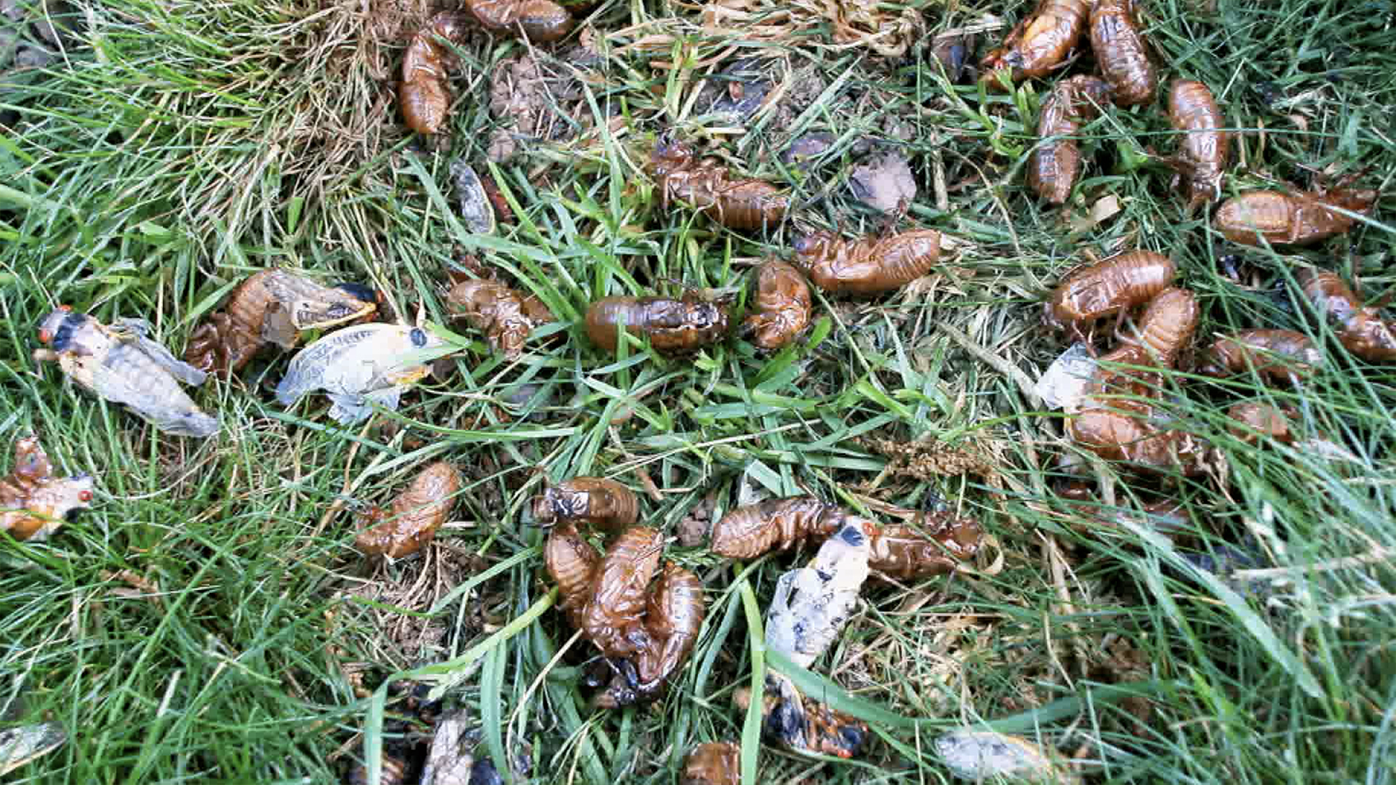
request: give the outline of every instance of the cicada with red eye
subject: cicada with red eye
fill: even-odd
[[[0,479],[0,530],[19,540],[42,541],[62,526],[67,515],[76,510],[88,508],[93,497],[93,479],[84,473],[65,478],[53,476],[51,463],[37,438],[31,436],[17,440],[14,447],[15,461],[10,475]]]

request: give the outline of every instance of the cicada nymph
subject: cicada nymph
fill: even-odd
[[[62,526],[67,515],[75,510],[88,508],[93,497],[93,480],[85,473],[66,478],[53,476],[51,463],[37,438],[30,436],[15,441],[15,461],[10,475],[0,479],[0,531],[7,532],[17,540],[44,540]]]
[[[561,39],[574,28],[574,20],[567,8],[552,0],[466,0],[466,7],[478,22],[484,27],[490,30],[513,33],[516,27],[521,27],[528,40],[537,43],[548,43]]]
[[[646,605],[648,587],[658,569],[663,548],[663,537],[657,529],[636,525],[622,533],[608,548],[596,570],[588,601],[580,613],[581,626],[589,640],[607,657],[628,657],[651,645],[651,639],[642,622]]]
[[[405,357],[419,351],[442,346],[443,340],[420,328],[391,324],[368,324],[340,329],[305,347],[294,356],[276,392],[278,401],[285,407],[292,406],[308,393],[315,390],[325,390],[333,405],[329,413],[332,419],[345,424],[360,422],[371,415],[375,403],[393,411],[397,408],[401,394],[412,384],[424,378],[429,371],[427,365],[403,361]]]
[[[475,329],[484,333],[491,348],[502,353],[510,361],[517,359],[522,353],[525,341],[532,330],[538,326],[555,320],[553,315],[540,299],[533,295],[525,296],[505,285],[494,281],[471,280],[456,284],[447,296],[448,301]]]
[[[952,572],[977,554],[983,543],[983,531],[977,521],[948,512],[930,514],[922,520],[920,530],[907,526],[880,526],[871,537],[868,563],[871,571],[902,580],[918,579]]]
[[[451,101],[446,64],[449,52],[443,42],[460,43],[465,35],[468,17],[458,12],[444,11],[435,15],[426,26],[413,35],[403,58],[401,80],[399,87],[399,105],[408,126],[419,133],[428,135],[438,133],[444,126]]]
[[[1077,142],[1070,137],[1079,131],[1083,123],[1095,118],[1110,92],[1109,86],[1100,79],[1087,76],[1076,76],[1058,83],[1042,102],[1037,130],[1040,142],[1030,156],[1027,168],[1027,183],[1041,198],[1056,205],[1064,204],[1068,199],[1081,168],[1081,154]]]
[[[1355,292],[1336,274],[1314,268],[1304,268],[1295,275],[1305,297],[1318,315],[1332,325],[1342,345],[1353,354],[1373,362],[1388,362],[1396,360],[1396,333],[1391,324],[1381,318],[1376,308],[1365,306]]]
[[[1170,286],[1176,274],[1176,265],[1168,257],[1149,251],[1138,250],[1119,254],[1096,264],[1073,271],[1059,284],[1045,304],[1044,322],[1053,329],[1068,329],[1075,335],[1084,339],[1083,328],[1101,317],[1116,314],[1120,323],[1129,309],[1149,301]]]
[[[916,230],[886,235],[870,235],[854,240],[845,240],[833,232],[821,230],[795,240],[794,264],[806,272],[815,285],[829,293],[868,296],[895,290],[927,274],[940,258],[940,233],[934,230]]]
[[[1062,64],[1086,30],[1092,3],[1088,0],[1041,0],[1037,8],[1010,32],[1002,46],[991,51],[981,61],[980,66],[986,73],[984,77],[993,89],[1002,89],[992,72],[1001,68],[1011,68],[1011,79],[1015,82],[1030,78],[1045,76]]]
[[[1186,209],[1190,213],[1199,205],[1214,200],[1220,195],[1222,174],[1228,158],[1230,136],[1224,129],[1225,122],[1209,88],[1201,82],[1179,79],[1171,83],[1169,98],[1169,117],[1174,128],[1184,133],[1178,152],[1169,162],[1179,173],[1174,186],[1182,185],[1187,202]]]
[[[649,639],[648,645],[638,650],[631,661],[623,664],[604,692],[597,697],[597,705],[603,708],[614,708],[652,699],[662,693],[668,679],[681,668],[697,640],[706,609],[702,583],[696,574],[668,562],[662,575],[649,592],[643,624]]]
[[[164,432],[180,436],[210,437],[220,429],[217,418],[206,414],[184,393],[179,384],[200,385],[208,378],[205,373],[177,359],[162,345],[149,338],[149,324],[140,319],[119,319],[108,327],[65,306],[50,313],[40,325],[39,338],[46,348],[34,351],[35,360],[56,361],[67,376],[102,398],[126,406]]]
[[[591,341],[607,351],[616,352],[621,331],[647,337],[655,351],[664,354],[679,354],[693,352],[724,340],[728,329],[728,315],[724,307],[719,304],[686,297],[679,300],[661,297],[619,297],[606,298],[592,303],[586,314],[586,330]]]
[[[713,527],[710,548],[713,552],[732,558],[754,558],[774,549],[787,549],[807,538],[825,538],[844,525],[846,514],[838,506],[826,503],[812,496],[768,500],[736,508],[724,515]]]
[[[1357,219],[1339,210],[1360,214],[1368,213],[1378,198],[1374,190],[1336,189],[1329,191],[1249,191],[1227,200],[1217,208],[1213,223],[1214,228],[1234,243],[1259,246],[1262,239],[1272,244],[1297,245],[1310,245],[1349,230],[1355,225]]]
[[[286,350],[295,348],[303,331],[338,326],[374,313],[377,306],[371,291],[355,285],[326,287],[287,270],[269,269],[254,274],[241,283],[225,301],[224,310],[211,314],[190,336],[185,353],[185,361],[203,371],[228,376],[237,372],[268,342]]]
[[[1197,371],[1202,374],[1219,377],[1245,372],[1252,369],[1263,379],[1270,383],[1289,384],[1308,378],[1323,361],[1323,355],[1308,337],[1296,331],[1275,329],[1244,330],[1217,338],[1207,353],[1205,362]]]
[[[620,531],[636,523],[639,513],[639,500],[630,489],[616,481],[602,478],[579,477],[548,487],[533,503],[534,518],[543,523],[559,522],[586,523],[610,531]]]
[[[1135,16],[1134,0],[1095,0],[1090,19],[1090,38],[1094,54],[1103,76],[1111,84],[1113,100],[1119,107],[1153,103],[1158,82],[1156,70],[1148,56],[1146,45]]]
[[[809,322],[812,305],[811,294],[802,274],[790,264],[776,260],[770,260],[759,266],[753,275],[754,303],[752,311],[741,324],[741,334],[751,336],[751,340],[758,348],[769,351],[777,350],[792,342]]]
[[[393,502],[389,511],[376,508],[365,516],[369,528],[357,535],[355,545],[362,553],[372,556],[384,555],[394,559],[403,558],[416,552],[432,539],[455,505],[456,497],[462,485],[461,475],[454,466],[446,462],[436,462],[425,468]]]
[[[760,180],[734,178],[728,170],[716,161],[697,158],[690,147],[677,141],[658,144],[652,153],[649,169],[659,188],[659,202],[662,209],[674,202],[681,202],[692,206],[719,223],[730,228],[747,230],[774,229],[783,221],[790,209],[790,195],[773,184]]]

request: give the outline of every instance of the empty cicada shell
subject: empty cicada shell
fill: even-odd
[[[456,284],[447,295],[448,302],[476,329],[484,332],[491,348],[503,353],[505,358],[512,361],[520,356],[529,333],[537,326],[554,321],[554,317],[540,299],[532,295],[525,297],[504,284],[492,281],[471,280]]]
[[[1084,339],[1083,328],[1096,320],[1115,313],[1122,319],[1128,309],[1148,301],[1170,286],[1176,274],[1176,266],[1169,258],[1153,252],[1140,250],[1122,253],[1093,265],[1075,270],[1062,281],[1045,304],[1044,323],[1055,329],[1070,329],[1073,334]]]
[[[389,324],[367,324],[343,329],[327,335],[304,348],[294,356],[276,392],[278,401],[284,406],[292,406],[311,390],[324,389],[333,404],[329,413],[331,418],[346,424],[360,422],[373,413],[372,403],[395,411],[401,395],[409,386],[425,377],[429,370],[426,365],[403,360],[417,351],[442,346],[443,340],[420,328]]]
[[[1246,442],[1254,442],[1261,438],[1270,439],[1283,444],[1291,444],[1296,438],[1293,423],[1298,417],[1298,412],[1288,407],[1278,407],[1267,404],[1252,402],[1235,404],[1229,408],[1227,414],[1236,424],[1231,427],[1231,433]]]
[[[872,535],[869,548],[868,567],[877,573],[904,580],[910,580],[948,573],[975,556],[983,543],[983,530],[975,519],[944,512],[930,515],[921,521],[921,530],[906,526],[882,526]]]
[[[652,152],[649,169],[658,186],[660,207],[667,208],[673,201],[691,205],[719,223],[730,228],[747,230],[773,229],[783,221],[791,206],[788,194],[773,184],[761,180],[733,178],[728,170],[716,161],[698,159],[689,146],[677,141],[669,141],[658,145]]]
[[[1045,76],[1064,62],[1085,31],[1092,4],[1090,0],[1041,0],[1036,9],[1010,32],[1002,46],[989,52],[981,61],[980,66],[986,73],[984,77],[992,88],[1002,89],[992,72],[1001,68],[1010,68],[1012,81]]]
[[[897,289],[929,273],[940,255],[940,233],[933,230],[917,230],[884,236],[870,235],[850,242],[831,232],[822,230],[797,239],[794,244],[795,258],[794,263],[808,274],[812,282],[821,289],[834,294],[874,295]]]
[[[449,52],[443,41],[461,43],[467,28],[467,17],[458,12],[444,11],[437,14],[411,38],[402,62],[402,77],[399,86],[399,105],[408,126],[421,134],[435,134],[444,127],[451,101],[446,64]]]
[[[807,667],[818,658],[838,635],[851,616],[862,586],[869,574],[870,540],[876,528],[870,521],[847,515],[844,525],[822,544],[810,567],[802,567],[785,573],[778,579],[774,595],[767,611],[765,637],[766,646],[787,656],[797,664]]]
[[[1127,106],[1151,103],[1157,90],[1157,73],[1147,54],[1147,48],[1135,17],[1135,5],[1133,0],[1095,0],[1090,19],[1090,37],[1093,51],[1102,74],[1112,88],[1112,98],[1118,106]]]
[[[710,549],[714,552],[732,558],[754,558],[776,548],[784,550],[805,539],[826,537],[844,525],[846,515],[840,508],[810,496],[768,500],[736,508],[724,515],[712,529]]]
[[[775,259],[760,264],[753,276],[755,293],[753,310],[742,323],[741,330],[744,335],[750,335],[753,343],[759,348],[770,351],[778,350],[793,341],[809,322],[812,305],[811,294],[802,274],[789,264]]]
[[[609,297],[592,303],[586,314],[586,329],[589,337],[597,346],[612,352],[616,351],[621,330],[648,337],[654,350],[663,354],[677,354],[695,351],[724,340],[728,329],[728,313],[720,304],[686,298],[681,300],[659,297]]]
[[[140,319],[120,319],[108,327],[85,315],[76,313],[65,306],[50,313],[41,324],[38,338],[47,348],[35,351],[35,360],[56,360],[68,377],[104,399],[125,405],[164,432],[183,436],[208,437],[219,431],[218,419],[202,411],[179,387],[180,382],[194,386],[201,385],[207,378],[205,373],[177,359],[163,346],[148,337],[149,325]]]
[[[1351,353],[1373,362],[1388,362],[1396,360],[1396,332],[1391,325],[1380,318],[1377,309],[1364,306],[1355,292],[1334,273],[1313,268],[1303,268],[1295,275],[1305,297],[1320,316],[1332,325],[1340,341]]]
[[[663,547],[663,538],[659,531],[650,527],[635,526],[622,533],[609,547],[594,574],[590,598],[580,614],[581,626],[586,635],[601,652],[609,657],[627,657],[652,644],[642,623],[647,597],[646,591],[658,568]]]
[[[701,579],[689,571],[670,562],[648,595],[644,625],[651,643],[638,651],[633,659],[633,667],[623,667],[596,703],[603,708],[614,708],[654,698],[661,693],[668,679],[681,668],[697,640],[706,609]]]
[[[1209,88],[1202,82],[1178,79],[1171,82],[1169,98],[1169,115],[1172,127],[1185,133],[1177,153],[1169,162],[1178,172],[1175,187],[1181,182],[1187,201],[1187,209],[1189,213],[1197,206],[1217,198],[1220,194],[1222,174],[1228,158],[1229,134],[1223,130],[1224,120]]]
[[[536,43],[547,43],[563,38],[574,28],[574,20],[570,12],[563,6],[551,0],[466,0],[466,7],[479,23],[487,29],[513,33],[516,28],[521,28],[528,39]]]
[[[1299,332],[1275,329],[1245,330],[1217,338],[1207,353],[1207,358],[1198,371],[1203,374],[1220,377],[1253,370],[1263,379],[1272,383],[1292,383],[1309,377],[1323,361],[1322,354],[1308,337]]]
[[[555,528],[550,534],[544,546],[544,558],[546,569],[559,588],[559,608],[567,613],[574,626],[581,628],[581,611],[589,602],[596,569],[600,562],[600,556],[580,535],[574,525],[566,524]]]
[[[32,436],[17,440],[15,444],[15,462],[10,475],[0,479],[0,529],[18,540],[44,540],[62,525],[66,516],[75,510],[88,508],[93,497],[93,480],[85,473],[66,478],[53,476],[51,463],[37,438]]]
[[[740,785],[740,744],[735,742],[710,742],[694,748],[685,759],[680,785]]]
[[[1041,105],[1037,132],[1041,140],[1030,156],[1027,168],[1027,183],[1041,198],[1053,204],[1064,204],[1068,199],[1080,170],[1081,154],[1076,141],[1070,137],[1078,132],[1082,124],[1098,116],[1100,107],[1108,98],[1111,88],[1102,80],[1088,76],[1076,76],[1058,83]]]
[[[227,376],[238,371],[268,342],[288,351],[296,346],[303,331],[338,326],[372,314],[377,308],[372,291],[356,285],[326,287],[287,270],[269,269],[254,274],[241,283],[224,302],[224,310],[212,314],[189,337],[184,360],[198,369]]]
[[[365,517],[371,526],[357,535],[355,544],[360,551],[369,556],[384,555],[396,559],[415,553],[434,537],[435,533],[445,521],[454,505],[462,484],[461,475],[455,467],[445,462],[435,462],[419,473],[407,489],[395,498],[389,511],[376,509]]]
[[[1123,337],[1118,355],[1114,352],[1101,357],[1102,361],[1108,359],[1165,369],[1173,368],[1180,354],[1192,338],[1200,318],[1200,310],[1193,294],[1187,289],[1169,287],[1150,300],[1140,320],[1138,335]]]
[[[1330,191],[1249,191],[1227,200],[1216,209],[1213,226],[1230,241],[1247,245],[1259,245],[1263,240],[1272,244],[1309,245],[1347,231],[1354,226],[1356,219],[1337,210],[1365,214],[1376,202],[1376,192],[1371,190],[1335,189]]]
[[[616,481],[602,478],[579,477],[547,488],[542,495],[534,499],[533,516],[540,522],[585,522],[607,530],[616,531],[629,527],[638,521],[639,507],[638,498],[630,489]]]
[[[1197,437],[1181,430],[1162,430],[1148,421],[1147,412],[1121,411],[1115,408],[1089,408],[1067,421],[1066,434],[1080,446],[1107,460],[1126,462],[1136,469],[1154,473],[1176,471],[1186,477],[1205,473],[1212,458],[1213,448]]]

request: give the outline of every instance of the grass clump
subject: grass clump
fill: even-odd
[[[1392,463],[1392,370],[1351,358],[1295,298],[1293,267],[1313,263],[1359,278],[1370,297],[1391,291],[1393,144],[1381,120],[1396,100],[1385,59],[1390,37],[1367,10],[1296,0],[1250,10],[1233,3],[1151,2],[1143,18],[1164,76],[1206,81],[1237,133],[1227,192],[1359,171],[1384,194],[1371,220],[1311,251],[1239,250],[1182,210],[1151,150],[1170,153],[1177,139],[1158,106],[1108,111],[1081,130],[1086,176],[1066,209],[1045,210],[1022,185],[1044,82],[999,95],[949,80],[921,45],[892,60],[762,5],[601,4],[573,42],[551,51],[478,34],[461,45],[449,144],[422,144],[400,128],[391,96],[398,49],[431,9],[419,4],[75,3],[70,47],[46,69],[0,75],[0,109],[16,114],[0,134],[0,265],[5,361],[0,369],[0,437],[37,433],[58,466],[98,477],[95,505],[44,545],[0,540],[0,702],[15,722],[57,721],[69,743],[9,775],[22,782],[335,781],[399,710],[379,685],[404,670],[438,687],[481,726],[480,756],[531,756],[530,782],[670,782],[692,745],[743,735],[731,693],[772,662],[754,624],[791,556],[732,566],[698,546],[671,543],[667,554],[708,584],[708,621],[688,666],[656,705],[609,715],[591,710],[578,683],[590,651],[555,610],[538,551],[545,535],[521,514],[544,481],[599,474],[645,491],[645,520],[671,534],[713,519],[746,495],[814,492],[870,514],[943,502],[984,522],[998,546],[971,574],[866,588],[861,612],[802,682],[807,690],[869,720],[876,738],[866,758],[845,763],[760,751],[762,782],[817,775],[838,782],[947,779],[929,740],[964,723],[1027,735],[1061,750],[1092,782],[1381,782],[1392,767]],[[274,264],[374,285],[398,315],[452,328],[454,371],[407,398],[402,411],[349,430],[328,423],[321,398],[284,412],[270,395],[286,360],[275,356],[197,394],[225,429],[209,442],[163,438],[125,412],[80,393],[29,359],[34,324],[59,301],[109,319],[144,316],[175,350],[236,279]],[[1165,375],[1161,409],[1221,453],[1212,477],[1170,479],[1153,489],[1101,466],[1100,514],[1129,513],[1161,493],[1181,500],[1195,531],[1176,543],[1138,526],[1103,532],[1055,497],[1057,455],[1074,451],[1030,387],[1063,346],[1037,323],[1042,293],[1077,261],[1137,246],[1169,254],[1204,307],[1201,336],[1259,326],[1302,330],[1326,349],[1325,368],[1301,388],[1269,388],[1247,375],[1212,381],[1182,370]],[[943,266],[906,290],[866,303],[816,296],[816,323],[801,345],[764,358],[738,340],[674,361],[635,346],[613,359],[589,345],[580,321],[590,300],[701,287],[742,300],[745,270],[816,225],[876,232],[885,219],[855,199],[851,170],[871,152],[904,155],[920,188],[907,220],[959,240]],[[683,209],[660,210],[642,163],[659,133],[691,140],[745,173],[792,185],[797,219],[764,236],[729,233]],[[426,460],[451,459],[468,474],[453,520],[420,559],[369,566],[351,550],[354,511],[386,501]],[[505,362],[442,309],[447,274],[467,255],[545,301],[560,321],[538,332],[520,362]],[[518,220],[488,238],[470,234],[455,216],[449,164],[461,159],[492,175]],[[988,457],[997,473],[917,476],[891,470],[872,439],[962,449]],[[1240,399],[1281,403],[1300,411],[1301,444],[1252,444],[1232,433],[1224,410]],[[933,35],[1022,18],[1031,3],[895,6]],[[754,86],[723,71],[744,57],[772,97],[744,119],[721,103]],[[1245,542],[1259,556],[1232,572],[1198,570],[1188,554]],[[496,76],[537,71],[548,88],[522,108]],[[827,149],[805,161],[782,156],[794,138],[827,133]],[[722,6],[765,32],[743,42]],[[496,139],[513,141],[514,158],[486,162]],[[1108,197],[1119,210],[1101,220],[1090,215]],[[979,33],[981,53],[1004,28]]]

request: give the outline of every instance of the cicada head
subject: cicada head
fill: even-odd
[[[39,325],[38,336],[40,342],[54,351],[61,352],[69,348],[73,334],[87,319],[86,315],[74,313],[70,305],[61,305],[46,316]]]

